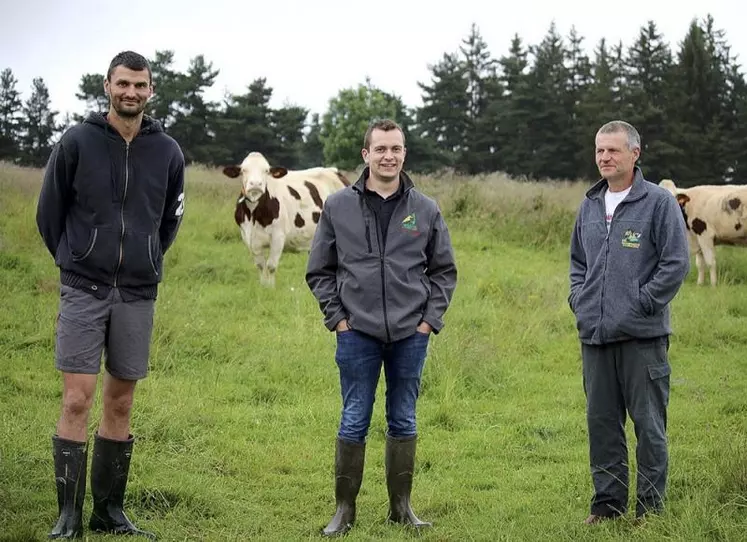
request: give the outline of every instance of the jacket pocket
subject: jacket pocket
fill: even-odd
[[[86,245],[81,249],[75,246],[75,241],[71,240],[70,251],[72,261],[77,262],[81,262],[88,258],[93,251],[95,247],[98,235],[98,229],[93,227],[90,231]]]
[[[583,285],[579,286],[569,301],[571,305],[572,311],[576,319],[576,328],[579,332],[582,338],[591,336],[600,316],[600,299],[594,295],[593,287],[589,287],[588,283],[584,283]]]
[[[634,306],[640,315],[647,317],[653,316],[653,313],[647,309],[647,305],[643,303],[640,282],[638,279],[633,279],[633,286],[634,290],[633,292]]]
[[[638,303],[641,308],[641,313],[648,317],[654,316],[656,312],[652,302],[646,298],[645,294],[643,294],[641,288],[640,283],[637,279],[635,282],[637,291],[637,295]]]
[[[124,240],[124,252],[122,264],[120,271],[120,279],[123,284],[138,285],[151,284],[158,281],[161,271],[161,265],[162,259],[158,235],[151,233],[144,233],[130,230],[126,232]]]
[[[61,267],[83,275],[97,281],[107,282],[113,277],[119,258],[119,246],[120,237],[119,233],[104,227],[93,227],[89,229],[74,223],[67,226],[56,257],[56,263]]]
[[[155,263],[159,261],[159,254],[160,250],[152,234],[148,236],[148,253],[149,259],[154,273],[157,277],[159,274],[159,270],[157,264]]]
[[[581,287],[580,286],[577,290],[573,291],[570,292],[567,298],[567,302],[569,307],[571,311],[574,315],[576,314],[575,301],[579,291]]]

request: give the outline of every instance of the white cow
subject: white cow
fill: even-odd
[[[738,245],[747,246],[747,185],[701,185],[688,188],[678,188],[671,179],[664,179],[658,184],[671,192],[679,202],[688,230],[688,237],[691,253],[695,253],[698,272],[697,285],[704,284],[705,264],[710,268],[710,284],[714,287],[717,283],[717,273],[715,245]]]
[[[231,178],[241,178],[242,189],[235,208],[235,220],[240,229],[242,239],[253,256],[260,273],[260,281],[263,286],[273,287],[275,283],[275,274],[283,251],[309,251],[324,202],[330,194],[349,185],[349,181],[335,167],[318,167],[302,170],[291,170],[278,166],[271,166],[260,152],[251,152],[240,165],[226,166],[222,173]]]

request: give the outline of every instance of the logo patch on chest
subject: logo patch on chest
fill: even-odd
[[[626,248],[640,248],[640,239],[641,233],[630,230],[626,230],[623,236],[622,241],[622,246]]]
[[[402,230],[414,236],[418,236],[420,233],[417,228],[417,221],[415,213],[411,213],[402,220],[401,225]]]

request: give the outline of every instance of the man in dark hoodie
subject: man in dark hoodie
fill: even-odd
[[[637,440],[637,519],[647,513],[660,511],[664,501],[668,467],[668,448],[666,430],[670,369],[668,358],[670,327],[670,305],[689,271],[689,252],[684,221],[679,206],[668,191],[646,180],[636,163],[641,151],[640,136],[634,127],[624,121],[611,121],[600,128],[596,135],[596,161],[602,179],[588,190],[578,212],[570,244],[570,293],[568,302],[575,315],[582,350],[583,380],[586,397],[591,469],[594,492],[586,524],[625,515],[628,505],[628,454],[625,432],[626,410],[633,422]]]
[[[60,302],[56,335],[56,368],[63,373],[62,411],[52,440],[59,511],[59,518],[49,538],[74,538],[82,533],[82,509],[86,491],[87,433],[88,419],[96,388],[102,353],[107,354],[103,383],[103,413],[94,440],[91,468],[93,508],[89,526],[93,531],[141,535],[154,539],[154,534],[139,530],[124,514],[123,503],[134,439],[130,431],[130,415],[136,383],[147,375],[150,343],[158,284],[163,278],[162,258],[175,239],[184,211],[184,158],[178,144],[164,132],[158,122],[143,113],[153,90],[151,69],[146,58],[129,50],[113,57],[103,86],[111,104],[107,115],[94,113],[64,134],[49,158],[39,198],[36,218],[40,233],[60,272]]]
[[[449,232],[436,202],[418,191],[403,168],[406,151],[403,131],[394,121],[382,120],[372,124],[365,134],[362,154],[366,166],[355,184],[329,197],[325,202],[308,260],[306,281],[318,301],[327,329],[336,331],[336,360],[339,370],[343,404],[342,417],[336,441],[335,470],[336,513],[322,532],[326,537],[344,534],[352,527],[356,514],[356,500],[362,481],[366,440],[382,363],[385,371],[387,432],[385,457],[386,475],[389,498],[389,520],[418,527],[431,525],[417,518],[410,506],[416,444],[416,402],[430,334],[441,332],[442,318],[450,303],[456,285],[457,273]]]

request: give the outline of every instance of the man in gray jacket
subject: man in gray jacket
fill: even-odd
[[[613,121],[601,126],[596,135],[596,160],[602,179],[588,190],[578,212],[570,244],[570,306],[575,315],[582,348],[583,374],[590,448],[590,465],[594,489],[590,515],[584,522],[591,524],[625,514],[628,506],[628,455],[625,433],[626,411],[633,421],[637,440],[637,517],[662,508],[668,469],[668,448],[666,430],[670,369],[668,354],[670,327],[670,303],[677,293],[689,271],[689,256],[685,224],[679,207],[670,193],[645,179],[636,163],[641,151],[640,136],[634,127],[624,121]]]
[[[335,469],[336,513],[322,532],[327,537],[346,533],[354,524],[356,499],[361,486],[366,442],[382,363],[386,379],[386,415],[388,426],[385,457],[386,475],[390,505],[389,520],[419,527],[431,525],[417,518],[410,506],[416,443],[416,404],[430,334],[439,332],[456,286],[457,272],[449,232],[437,203],[417,190],[408,175],[402,171],[406,151],[403,131],[394,121],[382,120],[372,124],[365,134],[362,154],[366,166],[356,184],[330,196],[325,202],[308,260],[306,280],[323,313],[325,326],[337,335],[336,362],[339,368],[343,408],[336,444]]]

